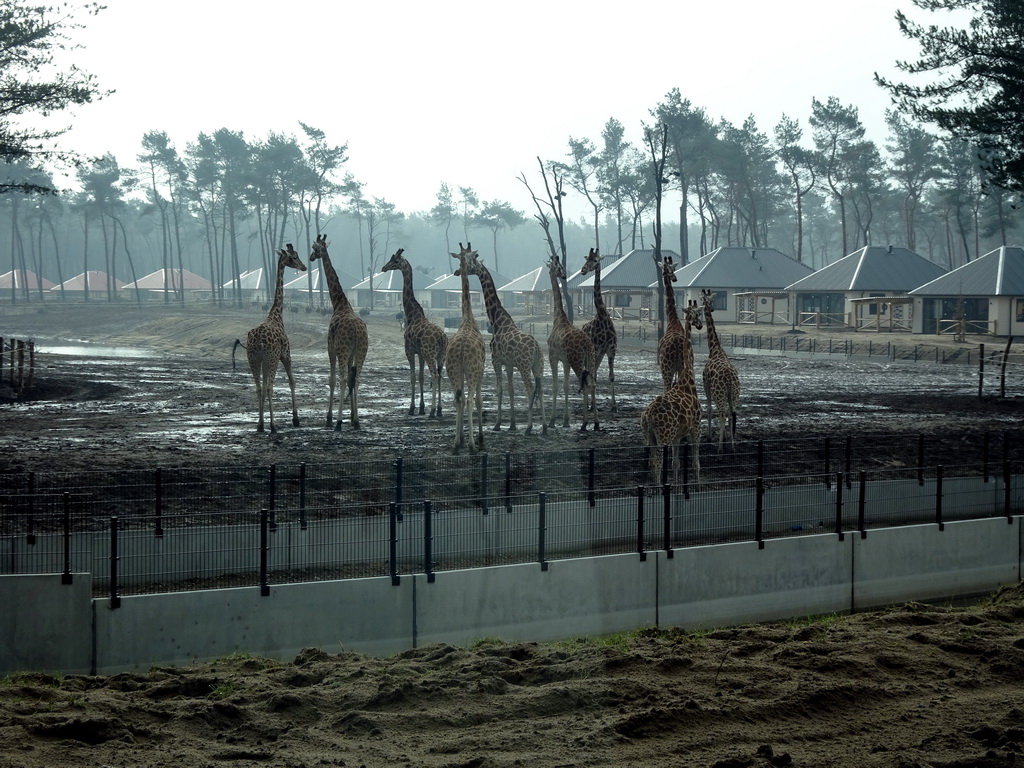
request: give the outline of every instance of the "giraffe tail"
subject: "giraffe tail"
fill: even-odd
[[[245,345],[238,339],[236,337],[232,350],[232,366],[233,370],[236,370],[235,357],[236,349],[240,346],[244,349],[246,349]]]
[[[347,379],[347,384],[348,390],[346,396],[346,398],[350,397],[356,386],[357,372],[356,366],[350,366]]]
[[[580,375],[580,385],[579,392],[583,392],[587,388],[588,384],[588,380],[591,374],[588,370],[584,369]]]

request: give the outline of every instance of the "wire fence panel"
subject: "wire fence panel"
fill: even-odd
[[[739,444],[696,483],[651,485],[648,451],[572,449],[544,452],[333,463],[121,472],[121,484],[94,474],[34,473],[27,482],[6,484],[0,498],[0,573],[92,573],[97,594],[128,594],[270,584],[406,574],[597,555],[647,551],[828,532],[840,533],[884,526],[954,521],[1015,514],[1022,505],[1020,448],[1005,433],[971,441],[950,467],[931,461],[941,453],[919,436],[858,436],[854,439],[801,439]],[[901,444],[902,467],[880,466],[872,460],[882,441]]]

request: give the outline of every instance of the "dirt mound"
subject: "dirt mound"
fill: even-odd
[[[145,674],[55,677],[39,674],[14,675],[0,683],[0,767],[41,768],[62,764],[157,766],[214,764],[294,766],[611,766],[661,764],[705,766],[1011,766],[1024,754],[1024,588],[1016,586],[972,607],[909,605],[884,611],[733,628],[695,634],[679,629],[642,631],[623,636],[542,645],[484,640],[471,648],[431,645],[384,659],[307,649],[290,663],[240,655],[184,668],[157,668]]]

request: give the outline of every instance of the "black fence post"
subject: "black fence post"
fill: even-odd
[[[482,509],[482,514],[489,515],[488,498],[488,453],[482,453],[480,457],[481,461],[480,481],[481,485],[480,502]]]
[[[400,585],[400,578],[398,574],[397,553],[397,525],[398,519],[397,504],[392,502],[389,507],[389,572],[392,585],[396,586]]]
[[[590,448],[588,452],[588,501],[590,507],[594,507],[596,503],[595,488],[595,448]]]
[[[63,539],[63,559],[62,584],[68,585],[73,583],[73,579],[71,571],[71,561],[70,544],[71,540],[70,507],[70,492],[64,492],[63,497],[63,531],[62,535]]]
[[[671,486],[667,484],[662,486],[663,502],[663,546],[669,560],[674,557],[674,553],[671,543],[671,524],[672,520],[671,513],[672,499]]]
[[[935,503],[936,523],[940,531],[944,530],[942,513],[943,499],[943,468],[941,464],[936,467],[936,480]]]
[[[542,571],[548,571],[548,563],[546,559],[546,495],[544,492],[538,492],[538,560]]]
[[[756,479],[756,498],[755,521],[755,538],[758,544],[758,549],[764,549],[763,517],[764,487],[764,481],[763,477],[759,475]]]
[[[110,521],[110,583],[109,588],[110,608],[113,609],[119,608],[121,604],[118,587],[119,541],[119,522],[117,516],[111,516]]]
[[[435,575],[433,571],[433,562],[432,545],[433,541],[432,530],[432,505],[431,500],[423,500],[424,522],[424,544],[423,548],[424,554],[424,573],[426,574],[428,583],[434,583],[435,579]]]
[[[844,476],[844,472],[837,472],[836,479],[835,521],[835,527],[839,542],[843,541],[845,536],[843,530],[843,510],[844,502],[843,498]]]
[[[270,464],[269,469],[269,531],[277,531],[276,516],[276,464]]]
[[[400,505],[402,504],[403,488],[403,459],[400,457],[395,460],[394,465],[395,475],[394,480],[395,496],[394,500],[396,504]]]
[[[670,454],[669,445],[664,445],[660,447],[662,453],[661,476],[659,479],[661,484],[664,484],[668,482],[669,463]]]
[[[636,541],[637,551],[641,561],[646,561],[646,554],[644,536],[644,518],[645,516],[644,505],[646,490],[645,486],[637,486],[636,492],[637,508]]]
[[[684,498],[688,500],[690,497],[690,488],[689,471],[691,462],[690,449],[690,444],[688,441],[682,444],[682,470],[683,474],[682,483],[682,487]],[[667,480],[662,484],[667,484]]]
[[[162,526],[162,498],[163,494],[162,473],[162,469],[158,467],[155,471],[155,524],[154,533],[155,537],[159,538],[163,537],[164,533]]]
[[[859,488],[858,511],[858,529],[860,533],[860,539],[866,538],[866,521],[865,517],[866,509],[866,501],[865,497],[866,489],[866,472],[862,469],[859,473]]]
[[[260,514],[260,536],[259,569],[259,578],[260,592],[261,596],[269,596],[270,592],[268,577],[269,533],[269,512],[267,508],[262,508]]]
[[[983,436],[983,455],[982,459],[983,467],[983,482],[987,484],[989,481],[989,457],[990,435],[986,430]]]
[[[307,476],[306,463],[302,462],[299,469],[300,495],[299,507],[300,523],[300,530],[306,530],[308,526],[306,514],[306,480]]]

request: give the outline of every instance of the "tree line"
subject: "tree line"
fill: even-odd
[[[630,144],[622,121],[609,117],[596,139],[570,136],[562,158],[537,158],[538,166],[518,175],[536,204],[531,216],[502,200],[482,198],[473,188],[440,181],[435,205],[428,211],[401,211],[384,197],[367,196],[365,183],[346,171],[348,146],[330,141],[322,129],[299,122],[299,135],[272,134],[255,140],[230,127],[199,135],[180,149],[159,128],[146,132],[132,167],[122,167],[111,153],[94,160],[75,159],[76,190],[56,191],[51,167],[60,158],[44,149],[55,134],[33,134],[15,127],[18,114],[64,108],[104,96],[90,76],[74,71],[54,82],[37,80],[53,49],[75,25],[72,15],[4,0],[0,8],[0,118],[0,238],[0,270],[28,270],[58,282],[95,268],[130,282],[157,269],[193,271],[210,278],[219,301],[241,301],[240,273],[258,266],[272,274],[276,249],[286,241],[308,248],[318,234],[328,231],[347,271],[362,277],[374,275],[392,250],[404,246],[427,281],[447,270],[452,241],[487,239],[495,271],[513,279],[553,255],[571,272],[590,246],[612,255],[670,242],[685,264],[721,246],[773,247],[817,269],[865,245],[898,243],[952,269],[998,246],[1020,242],[1021,118],[1011,97],[1022,95],[1024,68],[1019,56],[1023,13],[1010,0],[912,0],[922,8],[972,7],[981,22],[964,31],[914,25],[899,13],[900,28],[923,45],[922,61],[900,64],[906,72],[947,72],[969,48],[980,62],[1003,56],[989,80],[972,68],[976,98],[984,103],[989,119],[979,123],[943,106],[954,86],[914,86],[877,79],[892,92],[897,105],[886,113],[887,134],[880,144],[868,137],[857,108],[834,97],[812,100],[806,123],[787,115],[766,132],[751,114],[740,126],[712,117],[673,88],[642,120],[644,146]],[[588,213],[574,221],[564,215],[564,200],[574,195]],[[11,286],[11,300],[32,299],[29,285]],[[997,120],[979,94],[1017,119]],[[662,223],[662,205],[675,207],[670,221]],[[184,300],[183,294],[168,290],[165,301]]]

